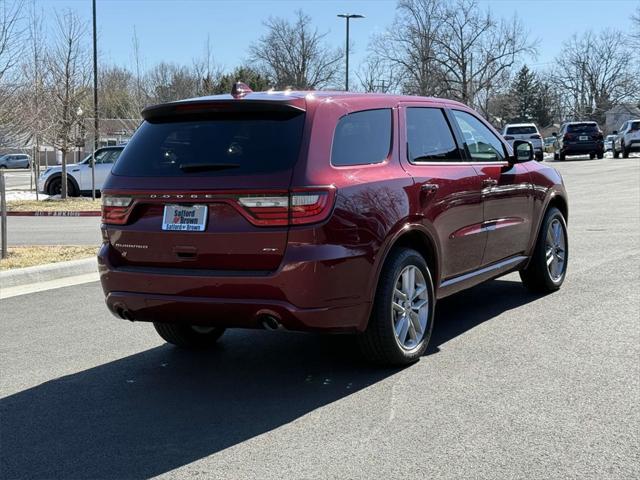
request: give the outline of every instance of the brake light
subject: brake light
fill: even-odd
[[[530,139],[541,139],[541,136],[538,134],[534,134],[530,136]]]
[[[102,223],[107,224],[121,225],[126,224],[131,210],[132,197],[120,196],[102,196]]]
[[[251,195],[241,196],[237,199],[238,203],[248,215],[244,215],[250,222],[256,225],[269,226],[287,225],[289,217],[289,197],[285,195],[281,196],[274,196],[254,194]]]
[[[568,133],[566,133],[565,135],[564,133],[563,140],[565,141],[573,139],[573,135]]]
[[[504,139],[507,140],[512,140],[515,138],[512,136],[506,135],[508,136],[504,136]]]
[[[331,187],[317,188],[297,189],[291,192],[288,196],[284,195],[275,196],[271,195],[250,194],[239,196],[237,200],[248,220],[255,225],[268,226],[302,225],[320,222],[326,219],[332,210],[335,198],[335,189]]]

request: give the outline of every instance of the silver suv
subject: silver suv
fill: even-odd
[[[535,124],[531,123],[521,123],[517,124],[507,124],[504,128],[502,134],[504,138],[512,147],[515,140],[524,140],[529,142],[533,145],[535,158],[538,161],[543,161],[544,151],[544,144],[541,136]]]
[[[613,154],[614,158],[618,158],[620,153],[622,153],[623,158],[628,158],[631,152],[640,152],[640,119],[635,119],[633,120],[629,120],[621,125],[619,132],[614,132],[616,136],[613,142]]]

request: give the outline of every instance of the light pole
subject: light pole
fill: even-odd
[[[96,0],[92,0],[93,26],[93,75],[94,89],[93,93],[94,107],[94,142],[91,160],[91,184],[92,198],[94,201],[96,197],[95,180],[95,151],[98,147],[99,138],[99,125],[98,102],[98,85],[97,48],[97,36],[96,13]]]
[[[345,90],[348,91],[349,89],[349,23],[350,19],[366,18],[362,15],[356,14],[338,14],[337,16],[341,18],[346,18],[346,60],[345,83]]]

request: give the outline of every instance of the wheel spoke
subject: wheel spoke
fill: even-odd
[[[396,288],[394,291],[395,295],[396,295],[401,298],[399,299],[406,300],[407,300],[407,295],[402,291]]]
[[[418,311],[419,310],[423,307],[428,304],[428,299],[423,299],[414,304],[411,305],[411,309],[414,310]]]
[[[411,321],[412,326],[415,332],[420,336],[423,332],[423,328],[420,321],[420,315],[414,312],[411,312],[409,316]]]
[[[409,320],[406,315],[402,315],[398,321],[395,328],[398,339],[402,345],[405,345],[408,331],[409,327]]]
[[[552,248],[546,250],[546,263],[548,267],[550,266],[554,259],[554,253]]]
[[[403,291],[408,298],[412,298],[415,287],[415,269],[411,267],[406,269],[403,273],[402,286]]]
[[[404,312],[404,308],[399,304],[396,302],[392,302],[392,308],[397,312],[403,313]]]
[[[555,245],[554,244],[554,240],[551,228],[549,228],[547,232],[546,241],[546,245],[551,246]]]
[[[417,285],[413,295],[412,300],[414,300],[424,293],[425,292],[427,287],[426,286],[425,284],[419,284]]]

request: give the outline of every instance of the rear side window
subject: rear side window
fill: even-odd
[[[630,126],[630,130],[633,131],[640,130],[640,121],[633,121]]]
[[[513,135],[534,134],[538,133],[536,127],[534,126],[518,126],[516,127],[508,127],[506,133],[507,134]]]
[[[460,161],[460,154],[452,133],[442,110],[437,108],[412,107],[407,109],[407,128],[408,160],[413,163],[441,161],[445,162],[454,161]]]
[[[201,119],[169,119],[159,122],[144,122],[127,145],[115,164],[113,171],[115,175],[138,176],[230,176],[279,172],[291,169],[298,158],[305,116],[303,112],[269,112],[241,113],[237,112],[213,113]]]
[[[388,157],[391,147],[392,109],[376,109],[351,113],[341,118],[336,127],[334,134],[331,157],[331,164],[335,166],[345,166],[381,163]]]
[[[569,124],[567,127],[567,132],[570,133],[591,132],[599,130],[595,123],[578,123],[576,124]]]

